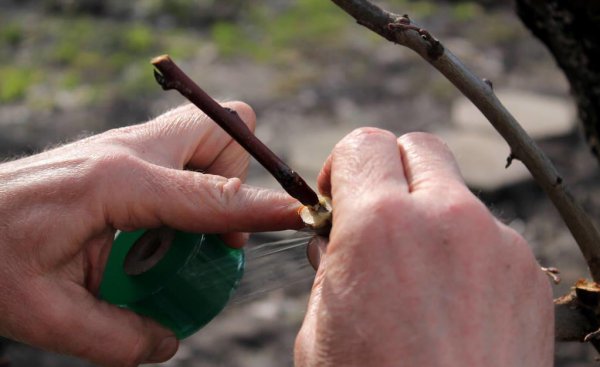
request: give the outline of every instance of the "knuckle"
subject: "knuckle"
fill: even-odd
[[[108,173],[115,173],[136,171],[141,169],[143,165],[143,161],[133,154],[125,150],[119,149],[107,151],[93,158],[93,164],[92,171],[101,175],[105,175]]]
[[[399,144],[404,147],[417,146],[421,149],[425,148],[429,151],[434,151],[438,154],[445,157],[446,160],[451,161],[455,161],[454,156],[450,148],[444,140],[438,136],[433,134],[422,132],[413,132],[402,135],[398,140]]]
[[[344,156],[348,154],[354,154],[361,151],[364,146],[374,146],[383,142],[388,141],[396,142],[396,136],[389,131],[373,127],[362,127],[357,129],[356,129],[347,135],[340,141],[336,145],[333,150],[333,156]]]
[[[166,123],[170,123],[182,117],[187,115],[192,114],[198,111],[198,108],[194,105],[192,103],[186,102],[161,114],[157,116],[150,121],[158,122],[163,121]]]
[[[354,130],[347,136],[350,138],[364,140],[379,139],[384,138],[388,139],[391,138],[396,139],[395,135],[390,131],[377,128],[373,127],[362,127]]]
[[[368,199],[362,201],[361,205],[357,205],[356,214],[361,216],[364,221],[373,222],[368,224],[373,225],[379,223],[383,223],[382,219],[398,217],[398,212],[405,204],[400,195],[389,195],[389,191],[385,190],[385,194],[383,194],[383,190],[381,190],[382,194],[379,195],[370,195]]]
[[[150,137],[161,137],[176,136],[183,131],[187,131],[207,120],[208,118],[205,114],[194,105],[190,103],[186,103],[159,116],[147,123],[148,127],[147,135]]]
[[[198,124],[207,119],[207,116],[192,104],[186,104],[158,117],[149,123],[151,132],[150,135],[159,137],[177,135],[178,132],[188,130]]]
[[[367,205],[369,210],[376,213],[383,215],[397,206],[397,199],[393,196],[381,195],[377,195],[368,201]]]
[[[143,135],[144,128],[148,123],[143,124],[132,125],[109,130],[99,135],[97,139],[103,142],[120,146],[137,147],[140,143],[140,139]]]
[[[448,194],[448,200],[442,203],[438,203],[436,210],[436,215],[440,220],[458,223],[470,223],[480,225],[491,224],[495,223],[491,214],[485,205],[466,190],[458,190],[458,192]]]
[[[443,145],[445,146],[446,144],[441,138],[436,135],[430,133],[422,132],[410,132],[401,136],[399,139],[402,142],[416,142],[414,141],[423,142],[427,142],[432,144]]]
[[[147,176],[148,167],[146,162],[125,150],[120,149],[105,152],[92,158],[92,163],[86,178],[90,186],[100,194],[107,194],[111,196],[115,194],[114,192],[106,192],[106,188],[119,188],[131,186],[133,181],[140,182],[144,182],[143,178]],[[136,186],[136,190],[141,188]]]
[[[241,186],[241,182],[239,178],[228,178],[223,180],[218,181],[215,185],[215,187],[219,201],[224,205],[228,206],[239,191]]]
[[[109,130],[97,136],[97,140],[101,142],[117,146],[125,147],[133,151],[143,153],[152,147],[153,142],[157,142],[162,138],[176,135],[180,132],[206,119],[206,115],[199,110],[192,104],[187,104],[178,107],[158,116],[151,120],[143,123],[118,128]]]

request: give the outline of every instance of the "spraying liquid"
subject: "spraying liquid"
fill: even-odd
[[[245,272],[239,285],[232,298],[231,303],[239,303],[255,299],[271,291],[303,282],[309,285],[316,273],[307,260],[306,247],[313,235],[311,233],[299,232],[290,238],[253,246],[249,244],[245,251]]]
[[[217,235],[188,233],[166,228],[130,232],[120,232],[116,237],[105,270],[100,289],[100,298],[153,319],[174,331],[180,340],[192,334],[212,320],[232,300],[235,304],[254,299],[266,292],[303,281],[309,285],[314,272],[306,257],[306,246],[312,236],[304,234],[290,239],[266,243],[256,246],[249,246],[247,250],[233,249],[225,245]]]

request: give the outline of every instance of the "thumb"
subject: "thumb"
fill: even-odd
[[[177,170],[151,164],[140,159],[122,168],[137,173],[133,176],[127,173],[113,175],[111,181],[107,182],[103,196],[109,204],[104,206],[106,217],[115,228],[125,230],[157,227],[164,225],[177,229],[196,232],[215,233],[265,231],[298,228],[302,226],[297,210],[300,204],[284,192],[243,185],[238,178],[227,178],[190,171]]]
[[[34,327],[34,335],[27,338],[28,342],[55,351],[80,357],[103,366],[136,366],[145,362],[162,362],[172,357],[178,348],[178,341],[173,333],[152,320],[140,316],[128,310],[122,309],[96,299],[83,288],[73,283],[68,283],[48,296],[47,300],[35,303],[44,307],[43,311],[31,314],[38,315],[40,319],[33,322],[42,323],[45,327]],[[55,283],[53,289],[57,288]]]
[[[295,344],[294,353],[295,365],[310,365],[310,361],[314,358],[314,351],[316,351],[317,335],[316,331],[318,314],[321,303],[322,295],[322,288],[327,267],[326,260],[326,251],[329,240],[325,237],[319,236],[315,236],[309,243],[307,249],[307,257],[313,268],[317,269],[317,273],[314,280],[309,300],[306,314],[300,330],[297,336]]]
[[[325,237],[321,236],[314,236],[310,241],[307,246],[307,257],[309,262],[314,269],[318,270],[321,260],[325,255],[328,243],[329,243],[329,239]]]

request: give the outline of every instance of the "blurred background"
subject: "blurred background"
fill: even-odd
[[[312,183],[333,144],[356,127],[368,125],[388,129],[399,135],[412,131],[429,131],[443,136],[454,151],[468,184],[498,217],[527,237],[541,264],[560,268],[564,282],[554,288],[557,295],[565,293],[577,278],[587,276],[586,267],[571,236],[549,202],[517,161],[506,171],[503,166],[510,149],[451,84],[411,51],[391,44],[357,24],[331,2],[323,0],[226,0],[150,0],[146,1],[88,0],[0,0],[0,158],[5,160],[40,151],[83,136],[144,121],[186,101],[175,92],[163,92],[155,82],[149,61],[152,56],[167,53],[212,96],[220,100],[242,100],[252,105],[258,115],[257,135]],[[511,1],[426,1],[390,0],[377,2],[395,13],[406,13],[437,36],[479,76],[492,80],[499,96],[553,160],[577,197],[594,217],[599,219],[598,168],[581,139],[567,82],[544,47],[523,26],[514,13]],[[311,283],[305,272],[287,263],[304,260],[282,256],[273,258],[279,268],[289,266],[289,284],[228,308],[203,330],[182,342],[179,353],[164,366],[291,366],[294,337],[302,320]],[[41,351],[9,341],[1,341],[0,354],[14,366],[89,366],[86,362]],[[556,366],[586,366],[596,358],[590,347],[576,343],[557,346]],[[276,182],[253,161],[248,180],[253,185],[277,187]],[[253,244],[284,238],[290,233],[266,233],[252,237]]]

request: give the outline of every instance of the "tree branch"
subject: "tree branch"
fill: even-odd
[[[600,326],[599,322],[600,308],[600,286],[594,282],[581,279],[575,285],[573,291],[566,295],[555,300],[555,341],[567,341],[590,342],[599,353],[600,351]]]
[[[166,90],[175,89],[204,112],[216,123],[222,128],[264,167],[265,167],[289,194],[308,207],[320,207],[320,203],[316,194],[306,183],[299,174],[294,171],[288,166],[274,153],[255,136],[241,119],[235,111],[224,108],[207,94],[182,71],[167,54],[154,58],[151,62],[160,73],[155,71],[155,77],[158,83]]]
[[[598,19],[598,1],[526,0],[515,0],[516,11],[522,21],[547,47],[564,73],[568,80],[579,111],[579,118],[586,140],[596,158],[600,160],[600,87],[600,51],[600,23]]]
[[[556,300],[555,301],[555,340],[563,342],[583,342],[586,336],[598,329],[599,326],[595,320],[592,312],[586,308],[581,306],[574,292],[571,293]]]
[[[592,277],[596,282],[600,282],[600,233],[590,218],[572,196],[562,178],[548,158],[539,148],[497,98],[489,84],[474,75],[463,63],[428,32],[412,23],[406,15],[402,16],[385,11],[366,0],[331,0],[338,6],[355,18],[357,22],[392,42],[408,47],[421,56],[439,71],[463,93],[485,116],[511,147],[510,158],[521,160],[529,170],[535,180],[547,194],[557,209],[576,241],[588,264]]]

